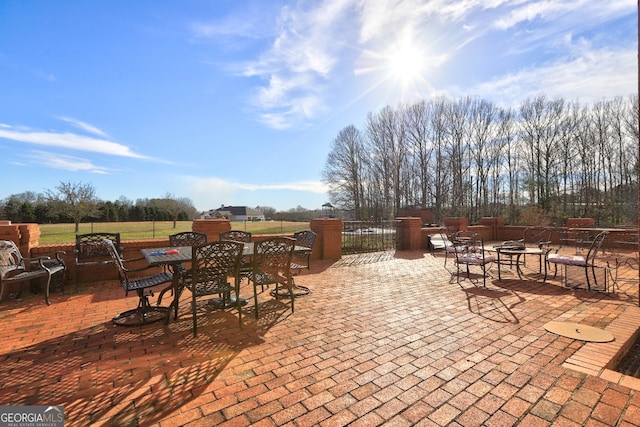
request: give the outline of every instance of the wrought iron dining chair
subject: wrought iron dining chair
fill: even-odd
[[[199,232],[190,231],[182,232],[170,235],[169,238],[170,246],[174,247],[183,246],[194,246],[201,245],[207,243],[208,239],[207,234]]]
[[[169,315],[169,311],[167,307],[152,306],[149,301],[149,296],[153,296],[152,288],[158,286],[172,283],[173,277],[171,273],[164,271],[143,277],[130,278],[128,273],[143,271],[154,267],[148,266],[140,268],[129,268],[124,265],[144,258],[124,260],[111,240],[105,238],[102,242],[117,268],[119,275],[121,285],[126,294],[130,291],[135,291],[138,296],[138,304],[136,308],[126,311],[115,316],[112,321],[115,325],[124,326],[131,326],[140,325],[153,322],[164,319]]]
[[[257,286],[262,286],[275,284],[275,288],[272,294],[276,299],[288,296],[291,301],[291,310],[294,311],[294,307],[295,293],[293,279],[291,272],[291,263],[293,252],[295,245],[295,240],[287,237],[274,237],[268,239],[256,242],[254,248],[254,252],[252,262],[252,269],[249,279],[253,284],[255,307],[255,317],[258,318],[258,299]]]
[[[189,231],[185,231],[169,235],[169,243],[171,247],[191,246],[191,247],[207,243],[208,239],[207,234],[199,232]],[[182,264],[176,264],[171,267],[175,270],[171,273],[182,275],[187,274],[188,269]],[[160,304],[165,293],[170,291],[173,296],[173,285],[171,285],[161,291],[158,298],[158,305]]]
[[[295,232],[293,236],[295,240],[295,246],[299,248],[306,248],[304,249],[295,249],[293,253],[293,259],[291,267],[294,270],[300,270],[304,268],[310,269],[310,260],[314,244],[316,237],[316,233],[310,230]]]
[[[228,240],[246,243],[252,243],[252,233],[240,230],[230,230],[225,232],[221,232],[219,235],[219,240]],[[240,263],[240,278],[248,277],[252,269],[251,264],[251,257],[242,257]]]
[[[217,296],[222,298],[221,307],[227,307],[226,300],[233,291],[235,295],[235,305],[238,311],[239,323],[242,324],[242,312],[240,294],[239,266],[244,246],[242,242],[226,241],[207,242],[193,247],[191,267],[187,274],[180,275],[179,289],[187,288],[191,293],[192,297],[191,306],[193,318],[193,335],[197,337],[197,300],[207,297]],[[229,283],[232,277],[234,284]]]
[[[492,255],[488,255],[485,251],[483,238],[481,234],[468,231],[458,231],[452,235],[452,240],[455,247],[454,253],[455,255],[455,262],[457,269],[457,279],[459,284],[460,271],[461,265],[466,267],[467,278],[470,278],[470,266],[474,266],[479,267],[482,271],[483,285],[486,287],[487,266],[496,261],[496,257]]]
[[[553,230],[549,228],[544,228],[528,227],[523,230],[523,237],[522,241],[525,245],[525,247],[537,247],[541,249],[550,245],[552,240],[552,236]]]
[[[218,235],[220,240],[231,240],[246,243],[252,243],[252,233],[240,230],[230,230],[225,232],[222,232]]]
[[[599,266],[596,258],[597,254],[606,238],[608,233],[607,231],[603,231],[596,236],[590,246],[586,256],[584,257],[580,255],[565,255],[557,253],[549,254],[547,258],[547,261],[555,266],[554,278],[557,274],[557,269],[558,265],[562,265],[564,268],[564,286],[567,287],[567,267],[571,266],[583,268],[585,272],[586,281],[588,290],[591,290],[590,272],[595,285],[597,286],[597,277],[595,272],[597,267],[603,267],[606,265]]]
[[[113,259],[103,244],[103,240],[107,239],[112,241],[118,253],[122,256],[123,252],[121,241],[120,233],[104,232],[95,232],[91,233],[81,234],[76,235],[74,255],[75,273],[75,289],[77,293],[78,288],[80,267],[98,266],[113,263]]]

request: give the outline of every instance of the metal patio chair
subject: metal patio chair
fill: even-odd
[[[208,239],[207,234],[199,232],[189,231],[185,231],[169,235],[169,242],[171,247],[196,246],[207,243]],[[174,270],[172,274],[186,274],[187,270],[183,264],[177,264],[170,267]],[[160,304],[165,293],[170,291],[173,296],[173,284],[160,292],[158,299],[158,305]]]
[[[603,231],[596,236],[590,246],[586,256],[584,257],[580,255],[564,255],[556,253],[548,255],[547,260],[550,264],[554,264],[555,268],[554,278],[557,274],[557,266],[561,264],[564,268],[564,285],[567,286],[567,267],[570,266],[583,268],[585,272],[585,276],[588,290],[591,290],[590,272],[595,285],[597,286],[596,268],[603,267],[604,265],[598,265],[596,256],[608,234],[608,231]]]
[[[310,260],[314,244],[316,237],[316,233],[310,230],[305,230],[294,233],[295,244],[296,248],[293,253],[293,259],[291,267],[294,270],[300,270],[304,268],[310,269]],[[304,248],[306,249],[299,249]]]
[[[103,244],[104,239],[112,241],[114,247],[121,257],[123,253],[123,249],[121,245],[120,233],[104,232],[93,232],[95,233],[80,234],[76,235],[74,256],[75,272],[75,289],[77,293],[79,278],[79,268],[84,267],[97,266],[114,263],[113,259]]]
[[[180,276],[179,289],[187,288],[192,294],[193,335],[197,337],[197,303],[199,299],[215,296],[220,299],[220,304],[215,304],[219,307],[225,308],[229,306],[237,307],[240,326],[242,322],[242,305],[239,293],[240,282],[239,277],[239,265],[244,246],[242,242],[230,241],[217,241],[198,245],[193,247],[191,266],[187,273]],[[235,299],[229,305],[231,291]],[[230,278],[235,282],[231,285]]]
[[[169,314],[168,307],[152,306],[149,301],[149,296],[153,296],[152,288],[161,285],[172,284],[173,277],[171,273],[164,271],[143,277],[130,278],[129,273],[143,271],[154,267],[148,265],[141,268],[129,268],[124,265],[144,258],[125,260],[123,259],[112,241],[108,239],[104,239],[102,243],[105,247],[106,252],[110,255],[118,271],[121,285],[126,294],[130,291],[135,291],[138,296],[138,306],[134,309],[128,310],[115,316],[112,321],[115,325],[124,326],[130,326],[141,325],[157,321],[166,319]]]
[[[249,276],[249,280],[253,283],[255,306],[255,317],[258,318],[258,301],[257,286],[262,286],[275,284],[275,288],[272,294],[276,299],[288,296],[291,301],[291,310],[294,311],[294,307],[295,293],[293,279],[291,272],[291,263],[293,252],[295,245],[295,240],[287,237],[275,237],[256,242],[252,262],[252,270]]]
[[[467,278],[470,278],[470,266],[474,266],[479,267],[482,271],[483,285],[486,287],[487,266],[496,261],[496,257],[492,255],[488,255],[485,251],[483,238],[480,234],[468,231],[459,231],[453,234],[452,239],[455,248],[454,252],[455,256],[455,263],[457,267],[457,276],[459,284],[460,269],[462,265],[466,267]]]
[[[9,240],[0,240],[0,300],[1,302],[8,287],[16,283],[20,285],[20,289],[17,294],[18,299],[21,294],[24,282],[30,282],[35,279],[43,279],[44,283],[44,293],[45,301],[47,305],[51,304],[49,297],[51,278],[55,275],[62,275],[63,281],[66,270],[66,266],[64,262],[59,256],[64,252],[57,252],[53,254],[53,258],[49,256],[40,256],[36,258],[24,258],[14,242]]]

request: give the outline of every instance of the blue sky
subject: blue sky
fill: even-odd
[[[299,206],[315,210],[329,200],[321,179],[327,155],[337,133],[350,124],[362,129],[368,113],[389,105],[437,96],[479,96],[506,107],[542,93],[587,103],[637,93],[637,2],[630,0],[484,0],[324,0],[310,1],[278,0],[0,0],[0,155],[3,180],[0,199],[16,193],[54,189],[61,181],[93,184],[100,199],[114,201],[120,198],[190,197],[197,209],[206,210],[224,205],[270,206],[282,211]]]

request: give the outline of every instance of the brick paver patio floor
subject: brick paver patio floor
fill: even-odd
[[[294,314],[286,300],[274,301],[265,290],[260,299],[261,317],[255,321],[250,300],[240,329],[235,311],[200,311],[198,338],[193,338],[188,290],[182,295],[180,320],[130,328],[112,326],[112,316],[137,304],[136,295],[125,296],[116,281],[98,282],[81,287],[80,293],[52,294],[52,306],[46,307],[41,294],[1,303],[0,312],[5,337],[0,344],[0,405],[63,405],[67,426],[103,425],[126,426],[272,426],[279,425],[302,426],[484,426],[640,426],[640,381],[603,368],[639,324],[637,269],[626,273],[631,280],[621,281],[615,295],[562,288],[559,277],[544,284],[534,280],[519,281],[509,270],[500,282],[493,276],[484,287],[465,278],[457,283],[443,267],[444,259],[416,251],[347,256],[335,263],[317,261],[295,281],[312,289],[312,293],[297,300]],[[610,330],[616,337],[615,343],[586,343],[548,333],[542,326],[552,320],[572,321]],[[251,295],[250,287],[244,287],[243,295]],[[576,281],[581,271],[572,272]]]

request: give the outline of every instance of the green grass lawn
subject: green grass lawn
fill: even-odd
[[[120,232],[122,240],[128,240],[166,237],[175,233],[192,230],[192,221],[178,221],[174,229],[172,221],[150,221],[146,222],[121,222],[81,223],[78,234],[82,234],[94,232]],[[285,233],[290,234],[296,231],[309,230],[309,222],[264,221],[266,222],[231,222],[232,229],[247,231],[256,234],[270,234]],[[75,224],[39,224],[41,234],[39,244],[70,243],[75,243]]]

